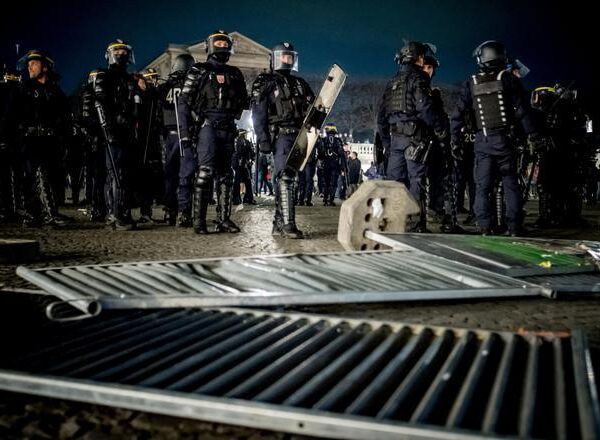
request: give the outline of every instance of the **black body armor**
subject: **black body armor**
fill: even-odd
[[[186,71],[178,71],[169,75],[167,82],[161,85],[159,89],[162,97],[161,104],[162,102],[162,107],[163,125],[166,127],[177,127],[177,117],[175,107],[183,88],[186,77]]]
[[[473,75],[470,82],[473,99],[473,106],[477,128],[485,133],[489,130],[501,129],[510,127],[514,123],[515,117],[513,106],[509,101],[502,78],[502,74],[510,74],[504,70],[497,74],[493,73],[482,73],[477,75]]]
[[[188,105],[197,115],[215,113],[226,113],[234,119],[238,119],[243,111],[247,106],[247,93],[243,76],[240,70],[236,67],[223,64],[219,65],[207,62],[194,65],[188,72],[182,93],[188,101]]]
[[[135,124],[139,116],[139,107],[141,102],[140,93],[133,75],[129,74],[126,70],[117,68],[111,68],[94,71],[90,75],[93,85],[96,108],[103,115],[98,115],[100,119],[105,118],[108,130],[113,137],[126,139],[131,137],[134,130]]]
[[[275,72],[268,74],[262,74],[258,77],[253,86],[253,96],[257,97],[262,94],[267,93],[271,94],[268,112],[268,122],[270,126],[289,127],[299,127],[302,123],[307,112],[311,104],[314,99],[314,95],[309,85],[304,79],[291,75],[285,75]]]

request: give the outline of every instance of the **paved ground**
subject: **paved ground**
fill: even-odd
[[[258,206],[245,206],[233,215],[243,232],[239,234],[215,234],[197,237],[190,229],[184,230],[163,225],[152,226],[129,232],[108,231],[102,225],[86,223],[82,214],[71,208],[63,211],[76,220],[67,230],[24,229],[17,225],[0,226],[0,238],[32,238],[40,241],[43,255],[41,260],[26,265],[34,267],[126,261],[179,259],[184,258],[333,251],[342,250],[336,239],[339,207],[298,207],[298,223],[309,238],[304,240],[285,240],[271,236],[272,199],[262,199]],[[172,438],[175,431],[185,438],[291,438],[282,434],[256,431],[99,407],[4,395],[0,399],[0,438]],[[432,303],[353,305],[303,308],[302,311],[365,318],[371,318],[438,325],[506,330],[561,331],[579,327],[587,331],[595,355],[600,345],[600,312],[596,299],[588,297],[563,301],[536,299],[438,302]],[[540,232],[533,230],[534,235],[555,237],[600,240],[600,210],[590,210],[585,213],[590,226],[576,230]],[[0,287],[32,287],[14,274],[15,265],[0,265]],[[155,214],[158,218],[162,211],[156,210]]]

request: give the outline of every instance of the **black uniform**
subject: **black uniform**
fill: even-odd
[[[539,126],[548,141],[545,149],[533,152],[538,156],[539,168],[537,180],[537,186],[539,201],[539,213],[538,226],[564,225],[569,226],[575,226],[583,224],[581,214],[583,201],[586,165],[590,163],[590,154],[585,139],[587,117],[574,99],[569,97],[559,97],[558,93],[545,93],[546,97],[542,98],[539,89],[536,89],[541,100],[546,101],[537,106],[534,102],[534,115]]]
[[[280,70],[259,75],[252,86],[252,112],[254,125],[260,150],[264,153],[274,152],[274,179],[276,202],[276,207],[273,225],[273,233],[286,235],[295,238],[300,238],[303,234],[296,228],[294,199],[296,175],[288,171],[285,166],[287,158],[296,138],[307,111],[314,99],[314,93],[305,80],[292,74],[287,70]]]
[[[234,171],[234,179],[232,196],[233,204],[238,205],[242,203],[240,192],[240,185],[242,182],[245,186],[245,191],[243,199],[243,203],[250,204],[254,203],[252,187],[251,170],[252,164],[255,154],[253,145],[251,141],[246,139],[244,135],[240,135],[236,140],[235,145],[235,151],[232,160],[232,164]]]
[[[107,207],[104,193],[106,181],[106,157],[105,144],[98,120],[98,115],[96,111],[93,85],[94,73],[89,78],[88,84],[82,89],[80,97],[81,103],[81,115],[80,119],[85,138],[84,142],[85,154],[86,180],[86,196],[89,206],[89,216],[92,221],[104,221],[107,213]]]
[[[183,149],[179,139],[177,123],[176,104],[183,89],[187,70],[179,70],[170,74],[166,82],[159,86],[161,98],[164,142],[164,171],[165,179],[164,198],[165,208],[169,221],[172,225],[178,212],[180,219],[179,224],[186,227],[191,226],[192,195],[193,177],[197,167],[195,149],[189,148]]]
[[[323,203],[324,206],[334,206],[334,200],[338,184],[338,179],[342,170],[345,169],[346,158],[341,139],[335,136],[335,132],[329,132],[326,137],[321,139],[318,145],[318,157],[323,165],[323,176],[324,180]]]
[[[164,183],[162,144],[162,111],[160,111],[161,102],[160,91],[155,86],[148,82],[146,90],[141,93],[140,120],[138,130],[137,156],[136,161],[137,168],[135,182],[141,217],[137,222],[152,222],[152,206],[155,201],[162,202],[164,191]]]
[[[509,235],[517,235],[522,225],[522,198],[518,178],[516,151],[512,134],[514,125],[519,123],[524,133],[528,135],[532,144],[539,143],[535,127],[532,121],[529,102],[524,96],[524,90],[519,80],[506,70],[507,58],[504,47],[496,41],[487,41],[478,47],[474,54],[478,61],[480,72],[472,77],[464,83],[451,119],[452,145],[460,145],[462,129],[465,125],[465,120],[474,110],[477,129],[474,142],[476,195],[474,207],[479,227],[484,235],[490,232],[494,218],[491,201],[491,195],[496,177],[501,176],[506,202],[506,221]]]
[[[138,141],[136,127],[139,122],[139,107],[141,103],[140,91],[133,75],[128,73],[125,66],[114,64],[107,69],[101,69],[91,73],[92,77],[96,108],[100,125],[103,127],[106,156],[105,160],[107,172],[105,191],[107,207],[113,221],[117,227],[130,228],[134,224],[131,214],[133,181],[136,153],[136,146]]]
[[[402,65],[397,74],[386,86],[377,117],[378,131],[381,137],[384,151],[389,151],[386,179],[404,183],[421,206],[421,214],[419,220],[414,226],[415,231],[426,231],[426,191],[427,157],[434,137],[443,140],[447,135],[444,116],[433,103],[429,76],[415,63],[418,57],[426,54],[429,46],[416,42],[408,42],[397,57]]]
[[[485,232],[490,230],[494,216],[491,203],[492,188],[497,175],[502,178],[507,207],[507,225],[512,234],[519,231],[522,221],[522,200],[517,171],[516,151],[511,136],[511,125],[520,122],[526,134],[533,134],[535,130],[531,117],[528,104],[523,95],[523,90],[516,77],[503,69],[501,72],[480,73],[464,84],[452,117],[452,136],[455,143],[460,142],[462,128],[467,110],[476,109],[477,129],[474,142],[476,196],[474,205],[478,226]]]
[[[231,165],[237,131],[235,120],[239,118],[243,110],[247,108],[248,98],[244,77],[237,67],[230,66],[210,56],[206,62],[195,64],[188,72],[178,103],[181,137],[187,148],[191,147],[192,138],[196,137],[195,144],[198,160],[198,173],[195,185],[194,214],[194,230],[198,233],[207,233],[206,218],[208,203],[212,196],[213,182],[216,182],[218,204],[217,209],[218,216],[217,231],[239,232],[239,228],[231,221],[231,194],[233,183],[233,173]],[[182,180],[190,179],[193,174],[182,176]]]
[[[32,225],[42,222],[49,224],[59,224],[58,213],[55,196],[55,186],[57,182],[57,170],[62,168],[62,159],[63,144],[69,133],[69,111],[67,99],[57,82],[50,78],[44,83],[30,79],[23,82],[19,98],[19,111],[18,115],[19,126],[22,137],[21,152],[24,168],[24,191],[26,215],[26,223]]]
[[[21,167],[19,165],[17,147],[17,102],[19,90],[18,76],[7,73],[0,82],[0,222],[14,220],[17,214],[19,190],[20,174]]]
[[[316,170],[317,154],[317,148],[314,148],[305,165],[304,169],[299,173],[298,180],[299,178],[298,187],[298,204],[300,205],[313,206],[312,197],[314,190],[314,178]]]

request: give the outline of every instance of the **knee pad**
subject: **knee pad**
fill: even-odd
[[[196,187],[206,189],[210,188],[213,180],[213,169],[210,167],[203,167],[205,166],[199,168],[199,171],[196,180]]]
[[[219,184],[222,184],[228,186],[232,186],[234,181],[234,177],[232,171],[231,173],[231,170],[225,174],[219,177],[218,182],[219,180]]]
[[[179,186],[187,187],[192,186],[193,182],[193,176],[188,176],[184,177],[180,177],[179,182]]]

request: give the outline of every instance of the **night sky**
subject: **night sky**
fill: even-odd
[[[31,48],[47,49],[54,55],[65,91],[72,92],[89,70],[104,65],[104,51],[110,41],[119,36],[133,45],[139,69],[164,50],[168,43],[189,43],[203,39],[208,33],[218,28],[240,32],[269,47],[282,40],[292,41],[300,53],[300,72],[324,74],[331,63],[338,62],[354,77],[389,77],[395,70],[393,56],[403,37],[436,43],[442,67],[436,79],[446,83],[455,83],[466,78],[475,68],[470,52],[482,41],[493,38],[503,41],[511,54],[521,60],[533,70],[526,82],[529,87],[561,80],[566,83],[575,78],[580,89],[589,88],[592,82],[590,67],[598,51],[591,25],[592,14],[577,0],[563,4],[544,1],[389,1],[299,1],[293,2],[216,0],[183,2],[171,1],[76,1],[16,2],[17,13],[2,14],[0,55],[3,61],[14,62],[14,43],[20,43],[22,52]]]

